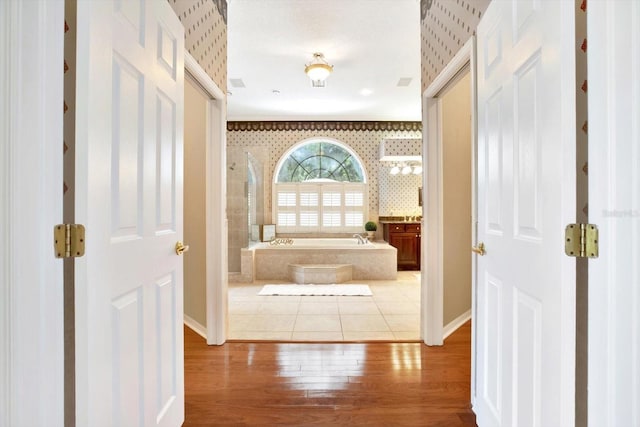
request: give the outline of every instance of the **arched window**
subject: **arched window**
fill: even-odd
[[[341,142],[325,138],[314,138],[295,145],[279,160],[274,174],[273,209],[278,233],[323,233],[362,232],[368,205],[367,198],[366,172],[361,161],[354,151]]]
[[[284,157],[280,164],[276,178],[276,182],[303,182],[313,180],[325,179],[340,182],[364,182],[364,175],[362,165],[353,152],[344,146],[333,142],[323,140],[321,141],[310,141],[297,146]]]

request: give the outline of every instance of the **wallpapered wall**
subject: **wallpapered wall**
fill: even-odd
[[[478,23],[491,0],[421,0],[421,41],[422,93],[426,89],[459,50],[475,32]]]
[[[419,205],[418,188],[422,187],[422,174],[418,175],[413,174],[405,175],[400,174],[394,175],[390,174],[391,167],[396,163],[393,162],[382,162],[378,168],[379,216],[413,216],[422,215],[421,207]],[[422,139],[406,139],[404,140],[397,140],[392,143],[385,143],[385,155],[420,155],[422,151]]]
[[[76,92],[75,88],[76,74],[76,2],[72,0],[65,0],[64,52],[63,139],[63,223],[75,223],[75,110],[75,104]],[[64,275],[64,337],[65,347],[64,370],[66,380],[64,386],[65,426],[75,426],[75,308],[74,285],[74,260],[65,258],[63,267]]]
[[[226,93],[227,83],[227,4],[226,0],[168,0],[185,29],[185,47],[221,90]]]
[[[379,146],[384,138],[422,138],[421,123],[416,122],[238,122],[229,122],[227,136],[228,157],[227,206],[229,225],[229,259],[230,271],[239,271],[239,249],[246,244],[246,211],[245,205],[246,157],[245,152],[249,152],[259,161],[264,161],[264,221],[269,224],[272,219],[271,184],[276,163],[287,150],[298,142],[315,137],[326,137],[338,140],[352,148],[363,161],[369,185],[369,219],[377,221],[378,215],[379,195],[378,190]]]
[[[588,149],[587,70],[587,0],[575,0],[576,28],[576,120],[576,161],[577,171],[576,218],[578,222],[588,223]],[[576,266],[576,299],[576,408],[576,427],[588,426],[587,418],[588,344],[588,263],[586,259],[576,259]]]

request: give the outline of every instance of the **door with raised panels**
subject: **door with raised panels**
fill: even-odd
[[[183,237],[182,209],[183,161],[183,28],[168,3],[160,0],[106,0],[77,2],[77,79],[76,222],[86,225],[86,256],[76,260],[76,426],[180,426],[184,418],[183,337],[183,264],[174,247]]]
[[[563,233],[565,225],[575,220],[575,127],[574,2],[526,0],[492,1],[477,29],[478,127],[478,244],[484,242],[486,254],[477,256],[477,301],[475,363],[477,379],[474,395],[474,409],[479,427],[518,426],[573,426],[574,413],[575,301],[575,261],[564,255]]]

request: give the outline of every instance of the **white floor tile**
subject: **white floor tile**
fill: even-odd
[[[371,315],[380,314],[378,307],[373,301],[360,302],[344,301],[339,300],[338,303],[339,311],[341,315],[362,314],[369,314]]]
[[[229,302],[228,309],[230,316],[237,314],[256,314],[258,311],[262,303],[258,301],[251,301],[253,300],[243,301],[234,300]]]
[[[253,315],[244,330],[257,331],[292,331],[295,323],[296,315],[265,314]],[[240,330],[238,327],[234,330]]]
[[[315,341],[357,341],[380,340],[391,341],[420,340],[420,284],[414,272],[398,272],[398,280],[372,281],[356,281],[370,286],[374,296],[352,297],[324,296],[257,296],[263,285],[274,281],[259,281],[252,284],[229,284],[229,339],[246,340]]]
[[[400,300],[398,301],[376,301],[376,304],[383,315],[387,315],[396,314],[400,315],[417,314],[419,315],[420,311],[419,306],[411,302],[407,301]]]
[[[337,300],[337,296],[302,296],[301,299],[301,303],[310,302],[336,302]]]
[[[406,315],[399,315],[393,314],[391,315],[385,315],[384,318],[392,331],[419,331],[420,323],[420,314]]]
[[[365,332],[376,331],[391,331],[381,314],[376,315],[358,314],[356,315],[341,315],[342,326],[343,328],[343,333],[348,331],[349,332],[361,331]]]
[[[336,301],[314,302],[308,302],[302,301],[299,306],[298,313],[299,315],[312,314],[339,314],[338,305]]]
[[[296,332],[308,332],[315,331],[324,332],[333,331],[337,332],[342,330],[340,316],[338,315],[331,315],[327,314],[323,315],[298,315],[296,319],[295,325],[293,330]]]
[[[298,312],[299,302],[278,302],[269,300],[271,301],[262,302],[259,307],[257,311],[258,314],[297,314]]]

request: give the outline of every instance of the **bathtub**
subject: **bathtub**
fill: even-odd
[[[397,276],[397,249],[385,242],[371,242],[364,244],[358,244],[357,238],[293,238],[291,244],[270,245],[267,241],[242,250],[241,262],[242,274],[246,279],[257,280],[289,280],[289,264],[352,264],[352,280],[395,280]]]

